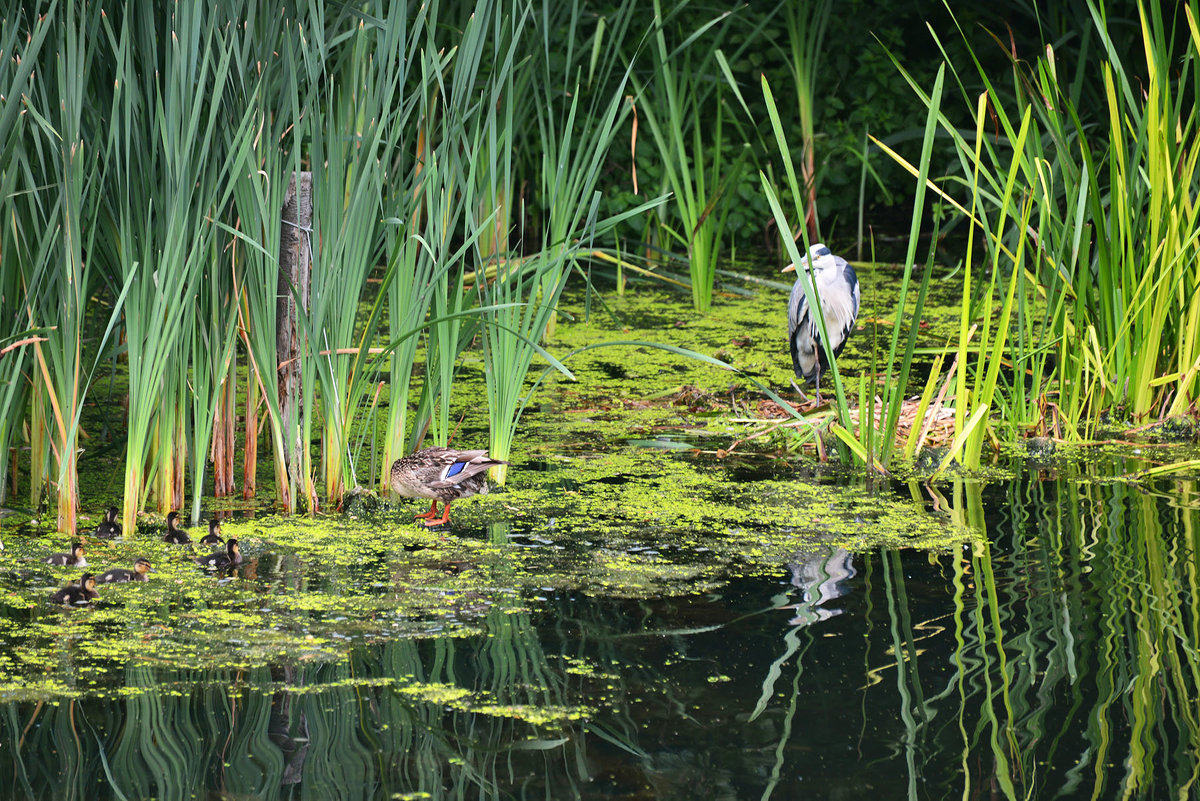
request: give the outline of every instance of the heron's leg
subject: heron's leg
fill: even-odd
[[[803,391],[796,382],[793,377],[791,380],[791,385],[795,391],[800,397],[803,402],[807,403],[809,399]]]
[[[426,512],[414,516],[414,519],[430,520],[438,515],[437,506],[437,500],[433,500],[431,503],[430,509]]]
[[[444,501],[442,515],[437,519],[430,518],[424,521],[424,526],[429,527],[444,524],[449,522],[450,505],[450,501]]]

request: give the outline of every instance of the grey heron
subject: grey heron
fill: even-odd
[[[830,339],[831,349],[835,356],[840,354],[855,324],[860,304],[860,290],[855,270],[845,259],[834,255],[824,244],[818,243],[811,246],[807,255],[801,259],[801,265],[810,272],[816,291],[820,298],[826,331]],[[818,402],[820,398],[819,382],[820,374],[830,365],[821,340],[817,318],[812,314],[804,289],[804,275],[798,275],[791,292],[788,304],[788,324],[790,349],[795,376],[816,386]],[[790,264],[783,272],[797,270],[798,265]]]

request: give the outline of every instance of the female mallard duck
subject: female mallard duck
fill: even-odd
[[[429,527],[449,522],[450,503],[455,500],[487,492],[486,471],[493,466],[507,463],[489,457],[485,450],[462,451],[444,447],[431,447],[394,461],[390,472],[391,488],[403,497],[424,497],[432,500],[430,511],[414,516]],[[444,507],[439,518],[437,509],[438,501],[443,501]]]
[[[178,523],[179,514],[175,510],[168,514],[166,522],[169,529],[163,539],[165,542],[173,544],[190,544],[192,541],[188,534],[179,528]]]
[[[96,579],[91,573],[84,573],[77,584],[69,584],[51,595],[50,599],[53,603],[67,605],[86,603],[91,600],[99,597],[95,589]]]
[[[220,521],[214,518],[209,521],[208,526],[208,534],[204,535],[200,540],[200,544],[211,545],[217,545],[224,544],[225,540],[221,535],[221,526]]]
[[[116,506],[107,509],[105,520],[98,524],[93,535],[100,538],[110,539],[120,537],[122,533],[122,525],[118,522],[119,510]]]
[[[70,553],[60,553],[51,555],[44,560],[45,564],[60,566],[67,566],[84,567],[88,564],[84,556],[84,545],[80,542],[72,542]]]
[[[100,583],[115,583],[135,581],[144,582],[148,580],[147,573],[154,572],[150,562],[144,558],[138,558],[135,562],[132,570],[120,568],[111,569],[101,574],[96,580]]]
[[[203,566],[214,569],[222,569],[238,565],[242,562],[240,547],[237,539],[231,538],[226,543],[226,548],[224,552],[219,551],[197,559],[197,563]]]

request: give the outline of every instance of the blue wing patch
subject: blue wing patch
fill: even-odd
[[[465,468],[466,462],[456,462],[449,467],[444,475],[444,478],[448,478],[458,474]]]

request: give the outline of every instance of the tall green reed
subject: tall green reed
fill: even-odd
[[[105,17],[102,25],[115,63],[105,160],[113,179],[105,200],[110,233],[106,254],[115,272],[131,285],[125,311],[129,374],[129,404],[123,523],[127,530],[135,529],[135,515],[145,497],[146,473],[173,468],[174,449],[160,440],[157,465],[149,462],[152,432],[170,438],[178,428],[157,417],[172,385],[168,367],[188,357],[182,334],[194,325],[195,299],[216,229],[212,220],[225,212],[235,181],[247,164],[258,121],[250,111],[227,104],[232,56],[229,25],[199,7],[157,8],[158,14],[128,7]],[[174,406],[183,406],[183,387],[176,383]],[[160,508],[167,504],[160,493]]]
[[[425,330],[423,377],[415,421],[403,450],[414,450],[428,432],[436,445],[447,445],[453,430],[451,407],[459,356],[475,336],[478,320],[470,313],[471,299],[467,291],[468,258],[494,218],[478,221],[471,217],[487,167],[459,157],[483,140],[485,121],[492,112],[479,97],[492,97],[512,65],[502,57],[508,54],[502,40],[491,40],[503,18],[500,5],[482,0],[450,7],[445,25],[430,27],[422,42],[420,81],[416,94],[422,103],[417,112],[419,159],[411,200],[393,199],[406,212],[394,216],[411,219],[413,229],[406,232],[401,264],[412,288],[398,287],[396,301],[416,302],[404,310],[392,305],[393,358],[401,373],[411,374],[416,342],[407,338],[415,322]],[[456,47],[446,48],[444,35],[453,35]],[[498,58],[493,73],[483,67]],[[392,431],[392,437],[404,437],[403,428]],[[408,398],[397,398],[393,387],[393,404]]]
[[[925,207],[925,186],[932,158],[935,126],[943,88],[944,72],[938,72],[929,101],[930,112],[927,116],[925,132],[917,175],[917,183],[903,272],[900,285],[883,383],[881,409],[882,424],[879,433],[880,462],[885,466],[889,465],[896,442],[896,431],[906,395],[918,329],[917,322],[921,317],[931,278],[933,263],[933,252],[929,254],[913,312],[903,355],[900,355],[900,343],[901,321],[906,312],[907,299],[911,288],[913,271]],[[869,424],[874,425],[873,413],[869,418]]]
[[[288,16],[282,3],[272,6],[258,5],[237,38],[234,85],[255,118],[256,131],[250,165],[235,176],[232,207],[236,216],[236,236],[232,246],[239,335],[248,364],[251,384],[249,395],[259,397],[265,406],[278,504],[288,513],[296,510],[297,482],[288,468],[289,442],[294,442],[298,432],[286,425],[280,396],[277,336],[281,236],[284,224],[282,213],[290,186],[294,194],[301,171],[301,108],[307,108],[311,89],[299,80],[300,20]],[[251,416],[248,412],[246,437],[248,462],[251,442],[257,442],[257,425],[250,430]]]
[[[1109,64],[1104,73],[1109,135],[1106,169],[1093,162],[1087,165],[1093,185],[1109,187],[1110,204],[1106,214],[1097,197],[1090,198],[1096,227],[1099,289],[1088,309],[1088,321],[1100,330],[1100,343],[1115,343],[1106,360],[1109,372],[1115,376],[1108,393],[1116,401],[1127,401],[1134,418],[1146,418],[1163,406],[1175,414],[1190,408],[1196,395],[1200,365],[1200,290],[1200,214],[1195,200],[1200,183],[1200,119],[1192,102],[1198,77],[1195,61],[1200,55],[1200,37],[1193,4],[1183,6],[1190,27],[1184,56],[1192,61],[1192,71],[1177,72],[1178,56],[1160,4],[1139,5],[1146,73],[1145,86],[1134,89],[1135,65],[1123,64],[1109,47]],[[1103,7],[1091,7],[1101,44],[1109,45]]]
[[[173,355],[163,372],[151,422],[150,448],[143,478],[147,489],[146,501],[152,500],[162,515],[183,506],[188,454],[193,449],[188,439],[189,381],[188,368],[192,342],[196,335],[195,329],[197,309],[193,309],[187,316],[188,325],[182,326]],[[197,290],[204,283],[198,281]]]
[[[40,79],[30,89],[29,106],[38,125],[35,137],[26,140],[27,189],[13,216],[14,229],[20,228],[22,271],[29,276],[28,325],[45,331],[33,344],[33,381],[43,384],[34,401],[43,404],[41,415],[48,425],[33,434],[44,436],[53,463],[50,474],[56,494],[57,525],[60,530],[75,531],[78,506],[78,446],[79,424],[95,361],[89,369],[83,344],[88,322],[90,295],[97,268],[89,257],[98,232],[104,168],[96,140],[89,135],[94,116],[95,68],[99,41],[96,32],[102,16],[100,9],[78,7],[71,1],[65,7],[50,50],[42,51],[48,58]],[[115,309],[98,346],[102,350],[117,318]]]
[[[35,338],[43,338],[43,332],[30,329],[29,309],[18,301],[28,293],[33,276],[41,272],[50,253],[35,246],[35,230],[26,230],[18,222],[17,186],[27,186],[30,178],[28,116],[20,113],[20,104],[9,101],[0,106],[0,186],[0,219],[12,222],[0,228],[0,309],[4,310],[0,323],[0,505],[8,498],[10,453],[28,397],[31,378],[27,372]],[[23,20],[14,14],[0,19],[0,75],[0,94],[7,98],[19,98],[29,92],[31,75],[41,60],[40,52],[52,29],[50,14],[38,17],[27,30],[22,27]]]
[[[725,190],[737,182],[751,152],[745,145],[730,165],[724,163],[726,111],[721,92],[721,83],[708,80],[715,72],[721,44],[730,29],[726,21],[729,11],[702,24],[673,49],[668,49],[665,26],[673,15],[664,17],[660,0],[655,0],[651,52],[653,75],[647,82],[631,74],[640,116],[644,119],[657,149],[664,176],[664,191],[671,191],[678,227],[662,221],[659,226],[687,251],[694,308],[703,313],[710,308],[726,220],[733,196]],[[715,126],[708,115],[715,110]]]
[[[805,223],[809,241],[819,241],[817,192],[818,174],[816,162],[816,120],[817,79],[824,54],[824,40],[832,8],[831,0],[820,0],[812,3],[788,4],[784,12],[790,52],[789,66],[791,70],[796,96],[800,134],[801,159],[800,170],[801,185],[805,195]]]
[[[591,75],[598,89],[589,92],[578,79],[583,67],[551,49],[549,36],[543,35],[530,88],[534,92],[543,161],[540,172],[539,198],[546,214],[540,235],[542,249],[523,259],[509,258],[498,264],[494,282],[476,281],[482,304],[490,307],[481,319],[490,428],[489,452],[495,459],[509,458],[521,412],[527,400],[525,384],[534,356],[538,355],[569,376],[565,368],[538,344],[555,317],[556,305],[581,248],[588,248],[592,237],[647,209],[648,203],[598,222],[596,186],[619,123],[627,111],[623,96],[628,74],[613,47],[605,57],[591,63]],[[571,42],[583,41],[575,53],[579,58],[597,53],[584,34],[583,21],[578,4],[559,22],[548,4],[537,21],[544,32],[566,24]],[[631,20],[632,3],[625,3],[603,24],[589,29],[594,42],[610,35],[620,42]],[[500,101],[507,114],[501,130],[514,130],[513,104],[503,104],[503,93]],[[502,138],[479,149],[500,155],[508,151]],[[503,157],[493,170],[503,177],[512,167]],[[507,465],[494,468],[494,478],[503,485],[507,474]],[[495,184],[489,185],[490,198],[496,198]]]
[[[435,266],[431,251],[423,246],[418,232],[424,231],[425,208],[428,203],[424,165],[428,147],[426,118],[416,120],[416,141],[401,145],[412,149],[412,186],[402,189],[391,187],[386,202],[389,208],[404,209],[407,200],[409,211],[405,218],[388,218],[384,231],[384,249],[388,256],[388,269],[396,272],[388,287],[388,335],[390,346],[387,417],[386,430],[383,434],[382,465],[379,488],[385,492],[390,480],[386,469],[404,453],[409,419],[409,398],[420,337],[404,335],[421,326],[428,312],[431,296],[429,290]],[[398,153],[393,160],[393,168],[401,161]],[[423,50],[423,58],[433,55]],[[412,199],[402,196],[406,191]]]
[[[350,450],[351,436],[363,397],[370,384],[364,372],[366,355],[382,319],[376,311],[360,326],[359,309],[369,277],[379,260],[382,242],[384,161],[397,147],[415,103],[402,95],[412,42],[420,33],[419,26],[410,38],[404,5],[395,1],[383,12],[390,25],[343,10],[358,22],[331,64],[319,42],[301,52],[309,82],[319,86],[322,72],[333,79],[314,97],[315,116],[308,119],[313,198],[312,267],[309,302],[302,314],[306,336],[300,365],[305,411],[301,440],[307,442],[315,414],[315,394],[319,385],[323,421],[321,461],[325,497],[337,504],[346,490],[358,484],[354,462]]]
[[[213,439],[214,427],[219,421],[225,426],[224,416],[231,410],[222,409],[232,388],[228,384],[236,379],[236,372],[232,369],[237,338],[237,305],[236,287],[240,283],[234,273],[237,265],[232,258],[232,242],[222,231],[210,243],[207,279],[199,294],[195,325],[190,334],[190,364],[191,426],[190,437],[191,511],[192,524],[199,523],[206,461],[210,452],[208,445]]]
[[[522,91],[517,91],[513,60],[519,49],[529,10],[518,16],[519,5],[513,4],[510,15],[496,15],[491,30],[499,68],[489,79],[485,114],[480,119],[469,148],[478,155],[467,186],[474,190],[464,210],[472,226],[483,234],[476,240],[479,268],[475,272],[475,285],[482,307],[493,301],[508,307],[485,313],[481,332],[490,424],[490,454],[496,459],[507,459],[511,449],[511,427],[504,424],[516,417],[514,392],[502,393],[502,388],[522,385],[529,362],[522,359],[521,337],[540,337],[551,317],[562,284],[551,286],[549,297],[540,297],[545,271],[555,269],[540,253],[527,260],[499,246],[509,240],[508,221],[513,217],[511,188],[514,182],[513,152],[517,142],[519,110],[537,106],[526,101],[536,89],[528,80],[521,81]],[[501,484],[505,483],[506,464],[493,469],[493,477]],[[489,272],[495,276],[489,284]]]
[[[965,87],[967,80],[949,63],[977,128],[972,142],[942,113],[938,124],[955,149],[960,172],[948,189],[933,187],[971,222],[973,242],[978,240],[992,271],[983,295],[967,292],[983,315],[977,353],[990,364],[967,388],[967,374],[959,374],[960,410],[990,408],[1011,430],[1046,429],[1074,438],[1090,436],[1104,412],[1123,407],[1136,419],[1182,412],[1195,400],[1200,352],[1192,320],[1200,319],[1196,190],[1200,177],[1196,167],[1198,118],[1190,99],[1196,80],[1194,61],[1200,46],[1194,8],[1185,4],[1170,20],[1159,5],[1139,5],[1141,53],[1123,57],[1109,34],[1104,3],[1088,2],[1096,39],[1100,44],[1100,91],[1087,95],[1088,81],[1068,74],[1050,46],[1031,63],[1012,56],[1012,92],[999,92],[977,59],[974,76],[986,89],[977,101]],[[976,461],[983,430],[967,432],[975,417],[959,415],[958,428],[969,462]],[[995,328],[988,314],[991,286],[1003,305]],[[1170,65],[1181,47],[1193,69],[1175,73]],[[960,327],[960,354],[971,328],[965,317]],[[970,194],[970,201],[954,201],[954,183]],[[1145,69],[1141,90],[1134,90],[1134,74]],[[1078,69],[1094,71],[1086,50]],[[920,98],[929,99],[906,74]],[[1002,360],[1012,368],[998,371]]]
[[[829,367],[823,374],[832,384],[838,418],[847,427],[850,419],[844,387],[829,338],[818,292],[809,272],[797,270],[808,304],[814,310],[822,345],[827,356]],[[773,134],[784,168],[788,188],[793,199],[795,220],[805,220],[804,204],[806,195],[802,191],[790,153],[780,116],[769,84],[763,75],[762,89]],[[789,232],[783,235],[783,244],[792,264],[801,264],[801,258],[796,239],[791,233],[793,227],[783,209],[774,187],[761,170],[760,181],[780,232]],[[843,461],[848,461],[852,452],[844,438],[838,438],[839,452]],[[810,246],[806,227],[801,227],[800,232],[806,253]]]

